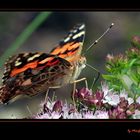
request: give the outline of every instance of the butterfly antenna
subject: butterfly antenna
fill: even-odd
[[[84,54],[86,54],[90,49],[91,48],[98,43],[101,38],[105,36],[105,35],[114,25],[114,23],[112,23],[102,35],[89,46],[86,50]]]

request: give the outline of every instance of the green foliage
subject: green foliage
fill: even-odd
[[[110,55],[107,56],[106,69],[108,73],[109,74],[104,74],[102,75],[104,79],[108,82],[109,86],[115,90],[118,91],[125,89],[128,92],[129,96],[135,99],[139,96],[140,96],[140,46],[140,37],[137,36],[137,38],[135,37],[133,37],[132,42],[131,42],[133,46],[127,50],[126,50],[124,54],[120,54],[116,56]]]

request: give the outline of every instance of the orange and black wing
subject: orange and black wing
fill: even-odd
[[[77,55],[81,55],[82,48],[84,40],[85,34],[85,26],[84,24],[80,24],[76,26],[68,33],[68,34],[64,39],[60,41],[59,45],[54,48],[50,53],[54,55],[56,55],[64,59],[68,60],[68,61],[74,57],[79,56]]]
[[[40,54],[38,53],[20,53],[20,54],[9,57],[5,63],[5,69],[2,80],[3,84],[5,84],[9,78],[10,78],[17,75],[18,74],[20,74],[22,72],[27,71],[25,70],[29,68],[27,67],[34,68],[37,66],[38,57],[40,57]]]
[[[48,68],[49,71],[49,68],[54,66],[57,65],[68,65],[69,67],[70,63],[68,61],[55,55],[43,53],[39,53],[37,52],[35,53],[22,53],[18,55],[12,56],[14,57],[9,58],[5,64],[5,71],[2,80],[3,80],[3,84],[5,84],[9,78],[13,77],[17,77],[17,79],[19,75],[24,75],[25,78],[28,77],[29,73],[33,73],[31,72],[34,71],[33,74],[39,72],[41,73],[41,70],[45,68]],[[59,72],[58,68],[56,72]]]
[[[55,82],[57,78],[61,78],[62,75],[65,75],[65,71],[70,69],[71,65],[68,61],[64,59],[54,55],[43,53],[31,53],[23,54],[25,53],[15,56],[11,57],[7,62],[5,66],[5,71],[3,79],[3,84],[1,88],[0,89],[0,102],[5,103],[14,98],[18,95],[22,95],[25,94],[31,96],[32,96],[44,91],[51,86]]]

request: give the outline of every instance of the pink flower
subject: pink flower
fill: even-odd
[[[140,104],[140,95],[136,100],[136,102]]]
[[[76,90],[75,95],[75,105],[72,103],[67,103],[66,100],[64,104],[61,100],[58,100],[52,101],[48,98],[44,103],[42,103],[41,109],[42,108],[41,112],[36,115],[35,115],[31,118],[40,119],[127,119],[131,118],[138,119],[140,118],[140,97],[137,98],[135,103],[133,99],[129,97],[126,91],[115,92],[106,85],[108,84],[102,84],[102,89],[98,90],[94,93],[90,90],[86,88],[83,88],[79,90]]]
[[[140,119],[140,110],[135,110],[135,114],[131,117],[134,119]]]
[[[128,98],[128,93],[124,90],[123,89],[120,93],[120,98],[123,97],[127,100]]]
[[[94,117],[92,118],[97,119],[109,119],[109,116],[107,111],[96,110],[95,114],[94,112]]]
[[[87,112],[83,113],[83,118],[86,119],[93,119],[94,118],[94,114],[93,116],[94,112],[92,111],[85,111]]]
[[[113,106],[119,105],[118,104],[120,101],[119,95],[116,95],[112,93],[108,93],[105,97],[104,96],[103,103],[107,103]]]
[[[110,109],[108,113],[109,113],[109,118],[112,119],[126,119],[127,117],[126,113],[121,109],[119,107],[115,107],[117,108]]]
[[[82,99],[86,98],[92,95],[92,91],[87,88],[83,88],[79,90],[76,90],[75,94],[75,98]]]

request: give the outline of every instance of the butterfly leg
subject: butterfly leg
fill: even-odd
[[[55,89],[60,88],[62,87],[60,86],[57,86],[53,87],[49,87],[47,91],[46,90],[45,102],[46,102],[48,98],[48,94],[50,89],[53,89],[53,97],[52,101],[54,99],[55,95]]]
[[[99,78],[101,73],[95,68],[90,65],[86,63],[86,67],[87,66],[93,70],[97,72],[97,77],[95,78],[94,79],[90,88],[91,90],[93,88]]]
[[[48,88],[46,92],[45,98],[44,102],[47,102],[49,90],[51,89]]]
[[[74,94],[75,96],[76,84],[77,83],[84,81],[85,81],[86,88],[88,88],[88,86],[87,79],[85,77],[74,81],[73,83],[73,87],[72,98],[75,108],[76,106],[75,99]]]

